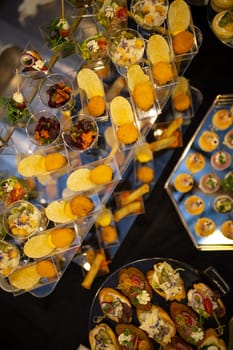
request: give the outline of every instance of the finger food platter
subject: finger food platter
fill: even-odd
[[[199,127],[193,136],[167,181],[165,187],[186,229],[196,248],[203,250],[233,250],[231,232],[229,229],[227,235],[224,229],[225,222],[232,223],[232,209],[230,205],[229,210],[217,210],[216,203],[220,197],[228,199],[228,195],[230,204],[232,199],[232,188],[224,186],[225,182],[231,178],[232,168],[232,146],[228,142],[228,137],[232,132],[232,95],[218,95],[214,101]],[[217,142],[210,149],[202,144],[203,132],[205,136],[205,131],[215,134]],[[202,233],[198,230],[197,223],[209,218],[213,224],[213,231]],[[176,182],[182,174],[186,174],[190,180],[190,188],[183,189],[176,186]],[[203,186],[203,181],[208,177],[212,178],[216,175],[216,179],[219,184],[216,188],[213,184],[211,190]],[[223,118],[219,125],[215,123],[217,117],[224,110],[229,116],[229,124],[224,125]],[[229,163],[224,166],[224,160],[217,165],[214,160],[217,154],[225,155],[225,151],[229,156]],[[194,211],[190,210],[187,200],[194,196],[198,198],[198,210]],[[201,167],[196,169],[190,166],[189,162],[193,157],[201,155],[202,160],[198,163],[202,163]]]
[[[130,268],[135,268],[140,270],[145,275],[155,264],[166,263],[173,267],[175,271],[179,271],[179,273],[184,282],[186,293],[195,283],[205,283],[213,290],[217,290],[217,284],[221,288],[220,295],[226,294],[229,290],[227,285],[225,282],[213,267],[208,268],[204,271],[200,271],[183,262],[174,259],[152,258],[146,259],[136,260],[125,265],[115,271],[103,282],[96,294],[91,305],[89,316],[89,331],[93,329],[99,322],[106,323],[114,332],[117,323],[107,317],[108,316],[103,317],[103,311],[100,306],[99,298],[101,291],[106,290],[106,288],[111,288],[120,292],[119,285],[119,275],[121,271]],[[169,313],[171,301],[167,301],[157,293],[153,292],[152,303],[160,307],[164,310]],[[226,328],[224,326],[226,322],[225,315],[223,318],[219,318],[217,322],[220,330],[222,324],[224,330],[221,337],[226,341],[228,336]],[[204,321],[204,325],[205,329],[212,328],[212,327],[216,329],[216,319],[210,317],[209,319]],[[139,323],[134,307],[133,309],[133,315],[132,324],[138,327]],[[154,340],[154,348],[159,350],[159,344]],[[183,298],[181,302],[187,305],[187,299]]]
[[[18,186],[25,192],[16,198],[30,201],[40,212],[41,217],[47,219],[37,229],[39,238],[31,241],[37,247],[48,238],[43,237],[44,230],[49,238],[42,255],[34,254],[25,255],[24,251],[26,234],[17,227],[23,239],[13,235],[8,220],[16,210],[9,214],[5,204],[1,206],[2,222],[2,239],[12,240],[20,252],[19,270],[25,268],[23,276],[17,277],[20,281],[12,285],[7,275],[0,280],[1,286],[4,290],[12,292],[16,295],[27,291],[36,296],[44,296],[54,288],[93,225],[97,214],[107,202],[134,158],[134,148],[142,142],[168,100],[171,87],[168,83],[160,89],[161,99],[154,93],[155,87],[152,82],[148,63],[143,61],[141,69],[145,85],[151,97],[148,114],[142,107],[137,108],[125,84],[115,94],[125,100],[130,117],[127,123],[123,122],[116,108],[124,104],[117,103],[113,106],[113,98],[107,99],[108,92],[119,78],[118,64],[108,63],[104,70],[110,74],[101,78],[95,71],[98,82],[98,90],[96,86],[96,80],[89,80],[91,68],[86,66],[78,52],[73,52],[75,39],[72,35],[72,52],[68,51],[70,35],[74,33],[82,17],[75,16],[69,32],[69,21],[63,17],[45,28],[50,50],[54,53],[48,63],[29,45],[26,46],[16,71],[16,92],[4,100],[7,113],[1,121],[1,176],[4,181],[10,179],[3,186],[5,192],[12,192],[12,186]],[[50,230],[60,225],[71,226],[75,233],[75,239],[66,246],[52,246]],[[188,27],[192,40],[188,65],[198,50],[199,44],[196,39],[196,33],[190,17],[185,21],[184,28]],[[48,259],[53,266],[55,273],[51,276],[38,275],[38,267],[41,259]],[[81,199],[82,193],[85,198],[85,204],[92,204],[91,210],[87,212],[86,207],[84,217],[79,217],[72,204]],[[30,115],[33,128],[38,121],[35,111],[43,110],[35,133],[28,121],[20,119],[23,113],[15,114],[15,109],[7,109],[16,102],[19,110],[23,109],[25,119]],[[95,172],[97,168],[111,170],[110,179],[100,182],[100,178],[106,178],[106,171],[98,173],[91,182],[88,175]],[[44,107],[48,111],[52,112],[49,131],[44,128]],[[97,115],[92,116],[93,106],[90,102],[97,90],[98,103],[94,102],[94,114],[97,106],[102,108]],[[122,31],[128,44],[127,49],[132,48],[132,32]],[[55,48],[53,45],[53,37],[49,30],[55,26],[57,36]],[[55,134],[52,141],[52,131],[58,130],[57,120],[60,122],[60,135]],[[26,280],[29,273],[31,283],[23,288],[22,279]],[[133,41],[145,45],[143,38],[138,33],[139,39],[133,38]],[[63,43],[59,57],[57,43],[58,39]],[[80,181],[81,187],[73,184],[73,173],[77,176],[74,181]],[[165,56],[171,56],[167,51],[170,44],[168,40],[165,49]],[[131,82],[135,79],[135,75],[128,78]],[[106,137],[109,128],[114,130]],[[27,211],[31,210],[28,203]],[[140,93],[138,100],[142,101]],[[30,271],[26,270],[29,265]]]

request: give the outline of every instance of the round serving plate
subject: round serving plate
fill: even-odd
[[[118,275],[120,270],[124,268],[134,267],[140,269],[145,275],[148,270],[152,270],[154,264],[165,261],[171,265],[174,269],[178,269],[181,277],[183,279],[186,291],[192,288],[194,283],[202,282],[208,285],[211,289],[219,292],[221,296],[222,296],[229,292],[229,287],[214,267],[209,267],[203,271],[200,271],[185,263],[174,259],[154,257],[156,258],[149,258],[133,261],[121,267],[112,273],[103,283],[98,290],[91,305],[89,316],[89,322],[88,326],[90,331],[97,323],[97,319],[103,316],[98,299],[99,292],[104,288],[111,288],[118,289]],[[225,316],[217,321],[213,318],[205,321],[204,326],[205,329],[211,328],[222,330],[223,334],[221,338],[228,342],[228,331],[226,325],[227,321],[227,317]],[[153,292],[152,303],[159,306],[169,313],[170,302],[160,297],[157,293]],[[114,331],[116,323],[104,317],[101,322],[107,323]],[[133,319],[132,324],[138,326],[139,324],[137,320],[135,309],[133,307]],[[155,349],[159,349],[160,347],[159,343],[154,342]],[[187,305],[187,299],[183,299],[182,302]]]

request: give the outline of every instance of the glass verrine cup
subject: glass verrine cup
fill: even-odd
[[[64,58],[73,54],[76,52],[76,44],[75,40],[71,31],[71,20],[59,17],[54,19],[54,20],[47,24],[40,26],[40,31],[43,38],[48,47],[55,55],[60,56]]]
[[[125,75],[128,67],[133,64],[136,64],[140,62],[144,54],[145,46],[145,42],[142,36],[139,32],[135,30],[130,28],[126,28],[115,33],[115,35],[110,38],[109,43],[109,55],[116,68],[121,75]]]
[[[39,231],[43,220],[41,212],[36,206],[29,202],[24,200],[21,200],[14,203],[10,206],[8,208],[4,214],[3,219],[3,223],[8,234],[15,239],[24,240],[26,239],[37,231]]]
[[[68,149],[73,150],[77,150],[81,152],[86,151],[94,147],[98,140],[99,131],[98,126],[94,118],[84,114],[77,114],[71,118],[71,124],[69,128],[62,133],[63,140]]]
[[[127,27],[128,25],[128,19],[127,0],[106,0],[102,1],[100,0],[96,0],[98,1],[94,1],[94,5],[96,14],[96,19],[98,23],[102,25],[110,35],[114,35],[116,31],[120,30]]]
[[[132,0],[130,6],[130,11],[133,18],[137,24],[139,32],[144,33],[144,30],[149,32],[149,33],[153,32],[164,33],[165,31],[165,21],[167,17],[168,9],[168,0],[148,0],[144,1],[138,0]]]
[[[16,269],[19,264],[20,258],[20,253],[17,247],[13,244],[9,242],[2,240],[0,240],[0,274],[2,277],[6,277]]]
[[[97,70],[101,67],[105,68],[104,67],[109,65],[108,46],[108,34],[104,29],[99,27],[97,23],[92,19],[87,18],[82,20],[80,24],[80,28],[76,37],[77,42],[79,51],[81,56],[87,63],[93,69]]]
[[[42,103],[47,107],[56,109],[60,109],[63,111],[71,110],[74,107],[75,103],[74,90],[73,85],[70,79],[66,75],[58,73],[54,73],[47,76],[41,83],[39,87],[39,95]]]
[[[29,139],[32,143],[38,146],[45,146],[50,145],[55,143],[59,140],[60,132],[60,123],[57,117],[52,113],[48,111],[45,110],[32,114],[29,120],[26,125],[26,132]]]

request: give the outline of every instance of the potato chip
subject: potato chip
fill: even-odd
[[[37,269],[35,264],[23,267],[13,272],[9,277],[9,281],[11,285],[18,289],[29,290],[36,286],[40,280],[41,276],[38,274]]]
[[[110,106],[110,111],[112,119],[115,125],[120,126],[128,123],[132,123],[134,120],[132,108],[128,100],[125,98],[121,96],[117,96],[111,101]]]
[[[149,81],[149,76],[146,74],[144,72],[140,65],[132,65],[128,68],[127,73],[127,78],[128,86],[131,92],[133,92],[135,87],[137,84]]]
[[[175,35],[182,31],[186,30],[190,24],[191,18],[191,14],[190,9],[187,3],[183,0],[174,0],[170,5],[168,11],[168,27],[171,34],[171,35]]]
[[[89,68],[82,68],[77,75],[77,80],[79,88],[83,89],[86,93],[88,99],[90,99],[95,96],[104,96],[104,91],[102,83],[99,77],[96,72]]]
[[[47,207],[45,210],[45,213],[48,219],[54,222],[59,223],[65,223],[70,222],[77,219],[77,216],[73,215],[70,208],[69,203],[63,200],[56,200],[58,201],[51,202]]]
[[[187,94],[187,93],[189,90],[189,81],[184,77],[179,77],[176,85],[172,91],[172,95],[173,97],[177,95],[183,94]]]
[[[45,157],[41,155],[37,154],[33,154],[33,155],[28,156],[19,161],[17,168],[20,175],[27,177],[32,177],[46,172],[45,163]]]
[[[72,191],[87,191],[92,189],[96,186],[90,179],[90,170],[87,168],[81,168],[72,172],[69,176],[66,183],[69,190],[70,189]]]
[[[169,63],[170,61],[170,49],[168,43],[165,38],[161,35],[157,34],[154,34],[148,39],[147,44],[146,50],[147,58],[152,62],[150,63],[155,64],[159,62],[164,62]]]
[[[53,247],[50,243],[50,237],[48,233],[43,233],[32,237],[28,239],[24,246],[24,251],[25,255],[31,258],[40,258],[49,255],[54,249],[54,245]]]

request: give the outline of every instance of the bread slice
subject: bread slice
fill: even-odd
[[[149,310],[143,310],[137,309],[136,311],[138,320],[140,324],[140,328],[146,332],[150,338],[151,338],[159,344],[163,346],[171,342],[171,338],[175,336],[176,330],[174,323],[168,314],[164,309],[159,306],[152,304],[151,309]]]
[[[135,267],[131,267],[127,268],[124,268],[120,270],[118,277],[118,287],[122,292],[125,295],[130,299],[131,304],[137,308],[137,309],[148,310],[151,308],[151,301],[153,294],[152,289],[147,281],[146,277],[142,271]]]
[[[128,350],[132,350],[132,349],[136,350],[140,349],[147,350],[152,350],[154,349],[154,345],[152,339],[150,339],[144,331],[136,326],[131,324],[118,324],[116,327],[115,331],[118,336],[118,338],[119,344],[121,349]]]
[[[192,308],[182,303],[174,301],[170,305],[170,313],[171,317],[174,322],[177,331],[181,338],[185,340],[189,344],[196,346],[204,339],[204,329],[202,324],[200,321],[199,317],[192,309]]]
[[[132,307],[130,302],[128,298],[113,288],[104,288],[100,290],[98,297],[99,303],[102,311],[104,315],[105,316],[115,322],[120,323],[118,322],[130,323],[132,320]]]
[[[187,292],[188,306],[189,306],[202,317],[206,318],[210,317],[214,315],[217,317],[222,317],[224,316],[226,311],[223,303],[218,294],[213,291],[210,287],[203,283],[198,283],[194,284],[192,289],[191,289]]]
[[[168,262],[164,261],[165,262],[160,262],[154,265],[154,270],[149,270],[146,275],[149,283],[155,292],[165,299],[171,301],[175,300],[180,301],[186,297],[186,292],[184,282],[180,275],[178,271],[171,266]]]
[[[91,350],[96,350],[98,347],[98,349],[105,348],[117,350],[121,349],[120,348],[116,336],[112,329],[106,324],[105,323],[101,323],[97,325],[94,328],[89,331],[89,342]]]
[[[206,330],[204,338],[201,343],[197,348],[197,350],[207,350],[210,348],[211,350],[211,346],[216,347],[216,349],[221,350],[227,350],[227,347],[224,341],[225,340],[220,339],[214,329],[210,328]]]

